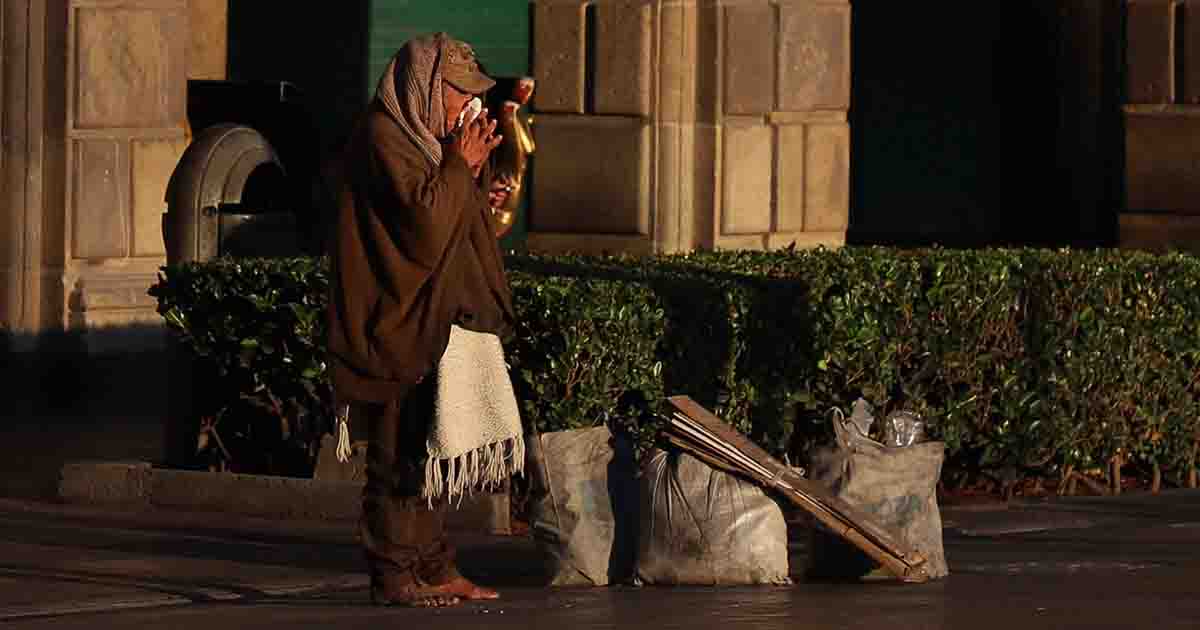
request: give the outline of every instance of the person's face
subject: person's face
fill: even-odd
[[[460,91],[448,82],[443,80],[442,84],[444,108],[446,116],[443,126],[441,137],[445,138],[453,132],[458,118],[466,105],[473,97],[473,95]]]

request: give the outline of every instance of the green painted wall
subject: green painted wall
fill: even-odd
[[[516,77],[530,74],[530,13],[528,0],[371,0],[368,12],[367,81],[368,99],[373,94],[381,73],[397,49],[408,39],[435,31],[445,31],[454,37],[468,42],[474,47],[479,58],[490,74],[499,77]],[[526,205],[523,202],[518,223],[502,243],[505,249],[524,249]]]
[[[472,44],[481,60],[490,72],[500,76],[522,76],[530,73],[530,25],[528,0],[372,0],[369,15],[368,75],[371,89],[396,49],[408,39],[440,30]]]

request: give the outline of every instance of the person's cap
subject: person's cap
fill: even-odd
[[[442,72],[443,80],[449,82],[456,88],[463,92],[475,95],[480,95],[493,87],[497,82],[485,74],[480,67],[474,51],[469,44],[448,37],[443,51]]]

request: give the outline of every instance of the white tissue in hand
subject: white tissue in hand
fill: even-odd
[[[482,111],[482,101],[477,97],[470,100],[460,113],[457,122],[457,129],[469,124],[475,120]]]

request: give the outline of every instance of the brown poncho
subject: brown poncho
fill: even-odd
[[[434,130],[440,129],[444,110],[441,102],[442,86],[437,61],[442,40],[427,38],[406,43],[385,72],[367,115],[357,128],[347,148],[332,252],[331,296],[328,313],[328,346],[333,387],[340,400],[391,402],[435,368],[447,345],[452,323],[469,330],[509,336],[514,313],[486,192],[487,172],[476,182],[466,161],[450,146],[431,145]]]

